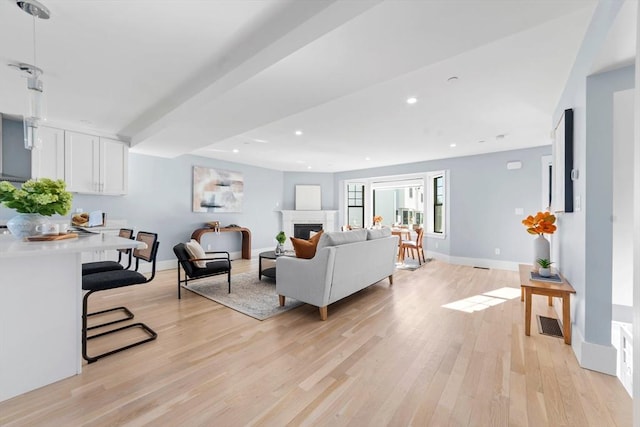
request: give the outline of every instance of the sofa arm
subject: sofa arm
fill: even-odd
[[[326,247],[318,251],[313,259],[302,259],[284,256],[278,257],[276,263],[276,291],[280,296],[290,297],[303,302],[320,307],[324,307],[328,304],[330,292],[333,264],[335,256],[335,248],[331,247]]]

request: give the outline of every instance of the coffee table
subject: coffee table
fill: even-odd
[[[267,251],[259,253],[259,281],[264,276],[274,279],[276,278],[276,269],[275,264],[271,267],[265,268],[263,271],[263,259],[266,259],[275,261],[277,258],[275,251]]]

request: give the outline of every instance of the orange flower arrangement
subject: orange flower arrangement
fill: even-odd
[[[546,234],[553,234],[557,228],[554,224],[556,220],[556,217],[548,211],[543,212],[538,212],[535,217],[530,215],[521,222],[527,228],[527,232],[531,234],[535,234],[539,235]]]
[[[373,217],[373,220],[374,224],[377,223],[381,223],[383,219],[383,217],[379,215],[377,215]]]

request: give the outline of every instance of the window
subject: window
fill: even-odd
[[[433,215],[433,233],[443,233],[443,218],[444,196],[444,177],[445,176],[441,175],[433,178],[434,192]]]
[[[427,174],[429,183],[430,193],[428,196],[429,205],[427,212],[431,212],[431,218],[427,218],[427,232],[438,235],[444,235],[445,231],[446,205],[446,191],[445,172],[443,171],[429,173]]]
[[[349,183],[347,186],[347,221],[350,226],[355,227],[364,227],[364,204],[365,200],[364,193],[364,185],[357,183]]]

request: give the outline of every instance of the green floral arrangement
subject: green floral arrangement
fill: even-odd
[[[279,244],[284,244],[286,240],[286,236],[284,232],[285,231],[280,231],[275,237]]]
[[[73,195],[66,190],[66,183],[62,180],[54,180],[46,178],[42,178],[38,180],[27,180],[19,189],[13,186],[10,182],[6,181],[0,182],[0,201],[4,207],[14,209],[20,213],[36,213],[46,216],[50,216],[54,214],[64,215],[68,214],[71,209]]]

